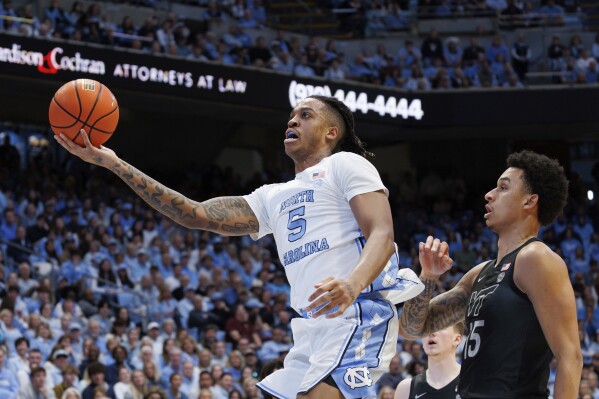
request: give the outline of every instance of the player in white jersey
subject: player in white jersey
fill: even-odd
[[[108,168],[120,177],[150,205],[183,226],[207,230],[226,235],[251,234],[254,239],[272,232],[291,287],[291,304],[304,317],[291,320],[294,345],[285,360],[284,367],[262,380],[258,386],[276,398],[375,398],[374,383],[387,368],[397,343],[397,317],[394,303],[409,299],[422,291],[423,285],[409,269],[399,270],[390,209],[386,190],[376,170],[364,157],[368,154],[354,131],[353,116],[346,106],[334,98],[313,96],[303,100],[292,110],[284,140],[286,154],[295,162],[296,179],[287,183],[264,186],[244,197],[221,197],[202,202],[193,201],[165,187],[117,157],[111,149],[93,147],[83,131],[85,147],[80,147],[61,135],[55,139],[69,151],[85,160]]]

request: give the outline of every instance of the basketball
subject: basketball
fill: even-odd
[[[62,133],[81,146],[85,145],[80,133],[81,128],[86,131],[92,144],[98,147],[111,137],[117,126],[119,115],[119,109],[116,99],[109,89],[101,83],[90,79],[77,79],[67,83],[58,89],[51,101],[49,109],[49,124],[56,135]]]

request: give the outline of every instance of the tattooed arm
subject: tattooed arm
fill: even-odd
[[[87,134],[82,130],[85,147],[81,147],[62,135],[54,137],[66,150],[86,161],[107,168],[116,174],[153,208],[185,227],[212,231],[224,235],[243,235],[258,232],[258,220],[246,201],[241,197],[220,197],[201,202],[194,201],[173,190],[166,187],[117,157],[113,151],[103,146],[96,148],[89,141]]]
[[[483,263],[470,270],[451,290],[432,298],[439,276],[427,276],[424,270],[420,277],[425,286],[424,291],[416,297],[404,303],[399,323],[399,334],[408,339],[416,339],[440,330],[464,320],[469,299],[475,278],[481,271]]]

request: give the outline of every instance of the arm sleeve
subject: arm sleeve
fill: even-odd
[[[379,174],[375,167],[367,160],[363,157],[356,154],[343,152],[336,155],[333,165],[333,176],[339,188],[348,202],[356,195],[382,190],[388,197],[388,190],[383,184]]]
[[[252,192],[251,194],[243,196],[254,213],[259,223],[259,229],[258,233],[250,234],[250,236],[254,241],[266,235],[272,233],[272,230],[269,215],[266,206],[266,196],[268,192],[274,185],[264,185]]]

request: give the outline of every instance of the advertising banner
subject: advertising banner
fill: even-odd
[[[0,74],[56,81],[62,83],[79,78],[88,78],[100,81],[112,89],[124,89],[165,96],[187,97],[226,104],[288,110],[304,97],[313,94],[334,96],[345,102],[359,120],[402,126],[421,127],[547,123],[590,122],[596,120],[593,108],[599,98],[599,90],[591,85],[574,88],[560,87],[549,89],[527,89],[462,90],[412,92],[360,84],[349,81],[340,82],[303,78],[257,69],[221,65],[109,48],[104,46],[71,43],[0,34]]]

